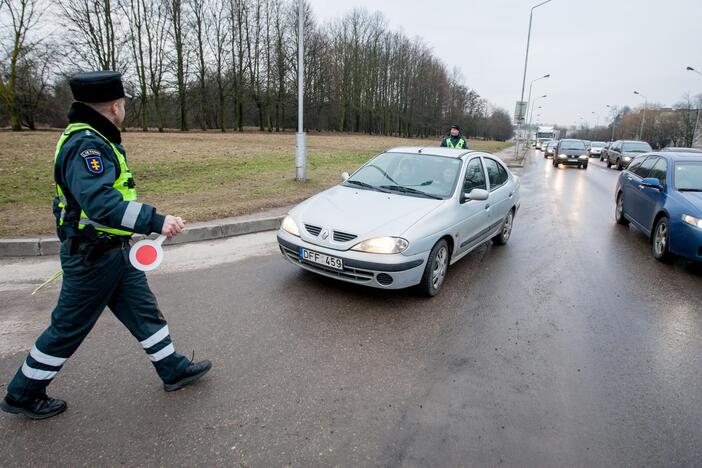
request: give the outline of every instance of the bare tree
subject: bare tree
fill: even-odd
[[[226,14],[222,0],[209,0],[209,5],[210,17],[213,33],[208,35],[208,43],[212,54],[214,58],[215,72],[215,79],[217,86],[217,124],[221,131],[225,132],[225,114],[224,110],[225,106],[226,92],[225,76],[226,58],[228,54],[226,47],[230,36],[230,32],[227,28],[226,18]]]
[[[172,28],[171,33],[175,51],[175,70],[177,86],[180,114],[180,131],[188,131],[186,94],[185,69],[185,54],[184,43],[185,37],[183,27],[183,7],[182,0],[169,0],[168,4],[169,8],[168,12]]]
[[[199,86],[199,117],[200,127],[203,131],[207,129],[207,97],[206,78],[207,70],[205,52],[205,36],[207,32],[206,11],[206,4],[205,0],[190,0],[192,14],[191,21],[191,27],[195,32],[195,37],[196,43],[195,50],[197,58],[197,74]]]
[[[9,29],[12,35],[7,44],[3,44],[5,55],[10,58],[6,65],[2,65],[2,74],[0,74],[0,93],[10,118],[10,125],[13,131],[21,131],[21,120],[16,98],[18,74],[18,65],[24,55],[28,53],[32,46],[29,42],[29,33],[37,24],[41,15],[37,8],[37,0],[3,0],[0,6],[9,12]]]
[[[141,123],[142,131],[148,131],[148,124],[149,120],[148,109],[149,100],[148,91],[147,69],[145,37],[145,20],[144,16],[148,13],[143,7],[143,2],[140,0],[120,0],[120,8],[125,18],[126,16],[128,23],[128,33],[133,66],[138,81],[140,108]]]
[[[119,62],[118,49],[120,45],[116,39],[115,28],[113,18],[113,6],[111,0],[59,0],[58,4],[62,13],[63,19],[69,34],[69,42],[71,49],[67,56],[70,61],[76,55],[81,61],[74,61],[74,65],[81,66],[86,65],[93,69],[102,70],[117,70],[121,68]]]

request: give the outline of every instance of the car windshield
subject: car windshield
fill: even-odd
[[[561,144],[561,150],[586,150],[585,145],[582,141],[578,140],[573,140],[569,141],[562,141]]]
[[[371,160],[345,181],[344,185],[401,194],[409,196],[432,198],[448,198],[453,192],[458,178],[462,160],[456,158],[417,154],[395,153],[383,153]]]
[[[687,191],[702,192],[702,161],[691,162],[679,162],[675,164],[674,177],[674,185],[677,191]]]
[[[648,152],[653,151],[651,147],[648,143],[642,142],[629,142],[623,144],[622,149],[623,152]]]
[[[591,147],[603,147],[607,144],[604,142],[592,142],[591,145]]]

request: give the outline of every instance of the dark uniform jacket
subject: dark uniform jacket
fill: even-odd
[[[79,220],[81,208],[91,220],[108,227],[146,234],[161,232],[165,216],[158,214],[153,206],[142,204],[133,227],[127,228],[121,224],[130,202],[124,201],[122,195],[112,186],[120,173],[119,162],[112,148],[103,138],[91,131],[81,130],[72,135],[63,145],[54,165],[54,180],[63,190],[68,202],[63,227],[57,226],[58,236],[62,240],[78,233],[69,226]],[[117,146],[121,153],[127,156],[121,144],[121,133],[114,124],[98,112],[83,103],[76,102],[71,106],[68,116],[70,123],[87,123]],[[81,154],[94,154],[98,152],[103,166],[100,172],[91,171]],[[57,199],[54,203],[54,213],[60,216]]]

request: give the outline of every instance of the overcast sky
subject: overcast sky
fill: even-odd
[[[643,104],[643,99],[632,93],[637,90],[648,97],[648,101],[670,106],[680,100],[684,93],[702,94],[702,76],[685,70],[689,64],[702,72],[702,0],[555,0],[534,10],[525,99],[531,79],[550,73],[552,77],[535,83],[532,97],[547,94],[547,98],[539,100],[536,105],[541,105],[541,122],[571,125],[583,118],[594,126],[596,111],[602,124],[609,115],[605,104],[636,107]],[[450,68],[458,66],[465,78],[465,83],[494,104],[506,108],[511,114],[520,95],[530,8],[540,0],[458,0],[451,2],[439,0],[309,0],[318,20],[322,21],[340,16],[356,7],[364,7],[371,11],[381,11],[386,17],[392,30],[403,30],[409,37],[420,36]]]

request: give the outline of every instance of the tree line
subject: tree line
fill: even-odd
[[[227,131],[255,127],[262,131],[281,131],[296,127],[297,87],[297,1],[287,0],[0,0],[0,44],[3,57],[0,66],[0,124],[16,129],[65,125],[65,110],[71,101],[68,79],[76,71],[112,69],[122,71],[133,99],[128,102],[130,112],[126,125],[146,131],[176,128]],[[389,29],[387,21],[381,14],[359,9],[324,24],[317,22],[309,5],[305,4],[304,44],[305,102],[305,126],[308,131],[336,131],[412,137],[437,135],[446,131],[451,124],[459,122],[466,136],[504,140],[513,134],[509,113],[494,106],[466,85],[458,71],[450,70],[423,41]]]
[[[673,107],[665,107],[658,104],[650,104],[646,106],[645,113],[643,106],[633,109],[627,106],[613,109],[610,125],[590,127],[585,124],[569,132],[569,136],[597,141],[605,141],[622,139],[647,141],[654,148],[662,148],[668,146],[678,146],[683,147],[702,146],[702,94],[695,97],[686,94]]]

